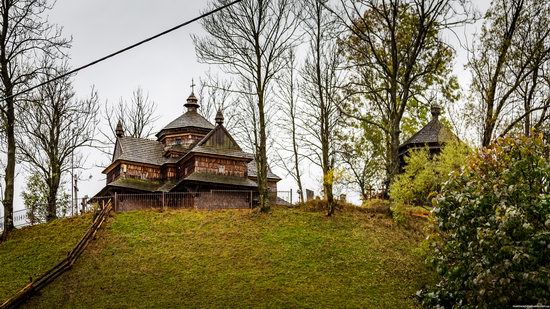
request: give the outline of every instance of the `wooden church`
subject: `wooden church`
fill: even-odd
[[[235,190],[258,191],[256,163],[252,154],[244,152],[225,127],[223,113],[218,109],[214,125],[198,113],[199,105],[193,91],[185,104],[187,111],[172,121],[156,134],[156,140],[137,138],[125,136],[122,124],[119,120],[116,130],[116,141],[111,163],[103,172],[106,176],[106,186],[95,196],[107,196],[116,193],[203,192],[214,190]],[[279,178],[269,170],[268,181],[270,191],[276,191]]]

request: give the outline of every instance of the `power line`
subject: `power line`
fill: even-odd
[[[141,45],[165,35],[206,17],[207,17],[244,0],[237,0],[230,3],[224,5],[201,15],[178,25],[141,41],[103,57],[84,65],[67,72],[63,74],[53,78],[45,81],[39,84],[19,92],[6,97],[1,98],[0,101],[4,101],[11,98],[21,95],[43,86],[52,82],[58,80],[92,66],[125,52],[135,48]]]

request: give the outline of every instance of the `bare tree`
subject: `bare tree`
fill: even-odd
[[[353,74],[347,88],[354,100],[346,100],[346,105],[342,107],[348,115],[376,127],[384,133],[384,143],[386,147],[386,176],[389,182],[399,171],[399,148],[404,117],[418,119],[418,111],[426,110],[433,100],[449,102],[456,100],[458,85],[456,79],[451,76],[451,67],[454,54],[453,48],[443,41],[440,35],[441,31],[473,21],[475,17],[468,5],[470,1],[454,0],[420,0],[416,1],[402,0],[361,0],[357,1],[339,0],[343,11],[335,14],[352,34],[342,43],[345,47],[349,67]]]
[[[303,155],[300,148],[301,135],[299,131],[300,124],[299,105],[299,85],[296,74],[297,72],[297,66],[296,55],[294,49],[289,49],[284,72],[278,80],[279,88],[277,97],[282,103],[281,109],[282,117],[280,124],[280,131],[282,136],[279,137],[278,150],[278,160],[279,164],[294,180],[298,186],[299,202],[304,202],[304,192],[302,184],[302,172],[300,166],[303,159]]]
[[[383,169],[383,135],[380,131],[371,126],[362,126],[360,122],[349,118],[345,130],[338,133],[339,149],[339,156],[345,168],[346,172],[342,182],[346,184],[355,186],[360,191],[363,202],[370,198],[377,188],[380,189],[383,177],[382,173]],[[353,122],[349,124],[350,119]]]
[[[112,153],[111,149],[115,143],[116,131],[116,127],[119,121],[121,122],[126,136],[138,138],[149,138],[153,133],[155,121],[159,118],[156,114],[157,105],[154,101],[150,100],[149,95],[144,93],[142,87],[138,87],[132,92],[132,96],[129,101],[121,98],[118,104],[114,106],[105,103],[102,115],[103,119],[107,125],[108,130],[99,130],[101,140],[99,150],[110,156]]]
[[[40,58],[53,59],[63,56],[63,50],[69,46],[70,40],[64,39],[61,34],[61,28],[48,23],[45,14],[51,7],[47,0],[1,0],[0,5],[0,75],[1,79],[0,92],[3,98],[0,104],[0,108],[6,140],[7,156],[6,160],[4,197],[2,202],[4,206],[4,232],[2,237],[6,237],[14,228],[13,219],[14,180],[15,176],[16,154],[16,142],[15,133],[17,122],[16,114],[17,104],[23,99],[23,95],[16,95],[23,89],[30,86],[44,71]]]
[[[225,72],[238,78],[240,95],[251,98],[255,105],[254,112],[258,124],[250,129],[254,131],[254,152],[257,164],[259,193],[259,206],[261,211],[269,211],[269,205],[267,179],[268,165],[267,158],[268,138],[266,112],[269,103],[267,99],[274,79],[284,65],[283,58],[285,53],[294,42],[294,36],[297,20],[294,13],[294,1],[288,0],[244,0],[218,13],[203,20],[202,25],[208,34],[206,38],[193,37],[199,60],[206,63],[220,65]],[[221,1],[222,5],[228,1]]]
[[[76,166],[82,166],[82,157],[77,152],[81,147],[91,146],[94,136],[96,115],[98,111],[98,99],[97,92],[92,88],[89,98],[81,100],[76,98],[70,78],[64,77],[41,87],[37,93],[33,94],[25,106],[25,112],[21,113],[21,134],[18,134],[18,143],[22,161],[27,162],[30,166],[30,171],[39,175],[46,185],[47,221],[57,218],[57,211],[58,195],[63,175],[71,170],[72,166],[71,158],[76,154]],[[41,77],[40,81],[44,81],[69,71],[65,65],[60,70],[51,69]]]
[[[202,116],[209,120],[214,119],[215,115],[220,108],[224,115],[224,127],[230,131],[233,129],[236,115],[236,106],[238,103],[235,98],[235,94],[232,90],[233,86],[232,82],[228,80],[222,80],[217,76],[207,73],[205,77],[200,79],[198,95],[200,100],[201,100],[199,112]]]
[[[157,104],[149,98],[149,94],[144,94],[142,87],[137,87],[132,93],[130,100],[128,101],[121,98],[117,106],[115,107],[111,107],[105,106],[105,118],[111,130],[112,136],[114,136],[117,124],[120,119],[123,123],[123,126],[126,136],[138,138],[147,138],[152,135],[154,128],[154,124],[159,117],[155,115],[157,107]]]
[[[523,124],[523,132],[528,135],[531,129],[540,126],[548,117],[548,109],[550,104],[546,79],[550,57],[550,3],[542,0],[495,0],[486,14],[486,19],[480,37],[475,42],[470,50],[470,58],[468,64],[473,77],[471,89],[474,97],[471,109],[478,114],[483,114],[480,139],[483,146],[488,146],[497,134],[504,135]]]
[[[302,127],[307,133],[306,144],[310,152],[309,158],[312,163],[320,167],[322,171],[322,181],[324,193],[328,203],[327,215],[331,216],[335,209],[335,205],[333,193],[334,173],[337,153],[335,133],[340,123],[340,115],[337,105],[341,97],[339,91],[342,87],[343,81],[343,73],[341,69],[344,60],[342,51],[337,44],[338,35],[340,30],[332,15],[319,0],[306,0],[303,23],[305,32],[309,42],[309,50],[301,74],[303,82],[302,92],[305,104],[302,113],[305,120]]]

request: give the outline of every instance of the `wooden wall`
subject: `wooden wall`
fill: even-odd
[[[110,171],[107,175],[107,180],[106,178],[107,184],[117,179],[120,175],[120,165],[118,165]]]
[[[124,177],[138,179],[153,180],[153,181],[157,180],[161,180],[161,172],[159,167],[146,166],[140,165],[131,164],[127,163],[128,164],[121,164],[121,175]]]
[[[170,165],[166,166],[163,166],[162,168],[161,175],[162,179],[173,179],[178,177],[178,173],[179,167]]]
[[[195,163],[196,159],[194,157],[186,161],[180,166],[178,178],[184,178],[186,177],[195,171]]]
[[[270,192],[277,192],[277,182],[275,181],[269,181],[268,179],[268,187]]]
[[[203,139],[205,135],[203,134],[184,133],[180,134],[168,135],[160,141],[166,146],[175,145],[177,139],[180,139],[180,145],[185,148],[189,147],[190,145]]]
[[[197,172],[211,173],[212,174],[230,176],[243,177],[247,177],[247,164],[243,161],[234,160],[228,159],[205,157],[200,156],[195,158],[195,163],[194,170]]]

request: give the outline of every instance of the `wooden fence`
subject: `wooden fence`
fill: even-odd
[[[102,207],[95,219],[84,235],[76,245],[68,254],[65,258],[52,268],[38,278],[34,280],[20,290],[13,296],[0,305],[0,309],[9,308],[17,308],[25,301],[35,293],[46,286],[56,278],[65,272],[69,270],[85,249],[89,243],[95,236],[100,227],[107,218],[112,206],[111,201],[109,200],[103,202]]]
[[[116,194],[106,197],[94,197],[88,202],[97,203],[108,199],[112,199],[113,208],[116,212],[120,212],[144,209],[186,209],[209,210],[234,209],[250,209],[255,207],[258,202],[258,193],[254,191],[218,190],[214,190],[206,192],[179,192],[161,193],[163,192],[140,194]],[[269,198],[273,204],[281,204],[287,206],[291,205],[291,195],[289,191],[278,191],[276,192],[270,192]]]

